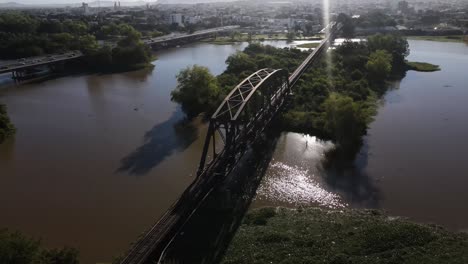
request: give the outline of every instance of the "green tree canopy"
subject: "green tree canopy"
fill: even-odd
[[[366,65],[366,69],[367,68],[369,72],[369,76],[374,80],[384,80],[388,77],[392,70],[392,61],[393,59],[391,54],[384,50],[378,50],[372,53],[371,53],[368,61]]]
[[[341,13],[338,15],[337,22],[340,23],[341,23],[342,27],[342,29],[341,29],[343,37],[349,39],[354,37],[355,33],[355,24],[353,19],[349,16],[343,13]]]
[[[9,118],[7,114],[7,109],[5,105],[1,104],[0,105],[0,144],[7,138],[15,133],[15,129]]]
[[[189,117],[193,117],[202,112],[208,110],[214,111],[217,105],[220,91],[216,78],[210,73],[208,68],[201,66],[195,65],[182,70],[177,76],[178,86],[171,94],[173,102],[174,101],[181,104],[183,110]]]
[[[376,111],[370,105],[353,101],[351,97],[337,93],[331,93],[322,105],[323,110],[322,115],[323,129],[342,147],[347,148],[351,148],[360,142],[362,133],[364,134],[368,124],[370,121],[370,117],[369,112]]]
[[[18,232],[11,232],[5,229],[0,230],[0,263],[11,264],[78,264],[78,250],[70,248],[54,249],[50,250],[44,249],[41,245],[40,240],[29,238]]]
[[[253,72],[257,70],[257,66],[253,59],[243,52],[237,52],[227,58],[226,63],[228,66],[226,72],[229,73],[237,73],[239,74],[245,71],[249,72]]]
[[[8,12],[0,14],[0,31],[11,33],[34,33],[37,29],[39,25],[38,21],[30,16],[22,13],[16,12]]]
[[[370,52],[374,52],[378,50],[384,50],[388,52],[393,58],[392,64],[398,68],[402,67],[405,63],[405,59],[409,54],[410,50],[409,49],[409,45],[406,39],[400,35],[392,34],[387,34],[385,35],[379,34],[371,36],[368,37],[367,44]]]

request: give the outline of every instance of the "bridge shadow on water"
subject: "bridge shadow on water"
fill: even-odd
[[[118,172],[125,172],[136,176],[144,175],[150,171],[166,158],[176,152],[182,151],[189,147],[197,138],[197,129],[191,120],[186,119],[180,107],[168,120],[155,126],[144,135],[144,144],[128,155],[121,160],[121,164],[117,171]]]
[[[276,135],[270,137],[262,143],[253,147],[253,150],[249,150],[235,169],[207,198],[176,237],[166,252],[165,257],[162,263],[177,263],[181,264],[210,263],[219,263],[223,256],[242,221],[243,218],[256,194],[256,191],[265,173],[272,158],[278,138]],[[157,259],[153,259],[152,263],[157,263]]]

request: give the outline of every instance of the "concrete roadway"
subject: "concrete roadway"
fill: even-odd
[[[41,56],[24,58],[16,60],[0,61],[0,74],[26,68],[44,65],[77,58],[84,56],[81,51],[70,51],[66,52],[57,54],[52,54]]]

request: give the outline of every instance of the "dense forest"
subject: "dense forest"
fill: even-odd
[[[310,68],[294,88],[294,93],[288,106],[275,124],[280,130],[301,132],[317,135],[323,138],[332,140],[336,143],[341,154],[353,156],[356,150],[360,146],[362,137],[366,132],[368,126],[376,112],[376,103],[378,99],[388,88],[387,82],[395,78],[400,78],[407,68],[405,58],[409,53],[409,48],[406,39],[398,35],[376,35],[368,37],[366,42],[356,43],[349,41],[338,47],[329,54],[329,59],[323,57],[315,66]],[[246,49],[231,56],[226,60],[227,68],[225,72],[216,77],[212,76],[206,68],[198,66],[193,66],[182,71],[178,76],[179,85],[172,95],[174,101],[181,103],[183,109],[190,118],[205,111],[209,116],[233,87],[256,70],[264,68],[283,68],[291,72],[297,67],[308,54],[297,49],[280,49],[259,44],[250,44]]]

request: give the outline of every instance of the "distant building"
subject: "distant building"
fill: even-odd
[[[89,5],[88,4],[83,2],[81,8],[83,10],[81,10],[84,15],[86,15],[90,13],[89,9]]]
[[[182,14],[176,13],[174,14],[170,14],[168,23],[171,24],[176,24],[180,26],[184,26],[184,16]]]
[[[399,2],[398,3],[398,11],[399,11],[404,14],[407,14],[409,10],[409,3],[406,1],[401,1]]]

